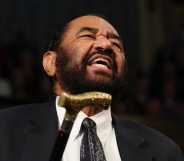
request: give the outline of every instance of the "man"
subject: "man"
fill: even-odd
[[[53,151],[55,141],[59,130],[62,125],[65,113],[65,107],[60,107],[59,102],[61,93],[65,92],[74,95],[91,91],[98,91],[111,94],[114,87],[119,81],[124,73],[125,65],[125,58],[124,47],[119,35],[115,28],[106,20],[100,16],[90,15],[86,15],[74,19],[67,24],[59,37],[43,55],[43,66],[47,74],[54,79],[55,84],[56,102],[52,102],[43,104],[34,104],[25,106],[21,106],[5,110],[0,113],[0,161],[49,161],[51,155]],[[73,124],[62,159],[64,161],[78,161],[84,157],[85,159],[85,153],[91,155],[93,152],[92,160],[121,161],[183,161],[182,155],[176,144],[165,136],[154,130],[132,122],[126,121],[121,121],[116,118],[111,116],[111,107],[107,108],[94,104],[90,104],[84,106],[78,114]],[[80,133],[83,126],[83,121],[86,117],[95,122],[98,137],[94,136],[98,139],[96,146],[91,142],[90,146],[82,144],[85,133]],[[99,146],[104,149],[92,151]],[[89,142],[90,135],[87,140]],[[95,152],[99,152],[97,156]],[[87,147],[89,150],[85,151]],[[90,158],[85,160],[90,160]]]

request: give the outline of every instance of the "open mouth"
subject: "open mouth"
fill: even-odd
[[[99,58],[95,60],[91,63],[94,64],[100,64],[105,66],[109,68],[110,69],[112,69],[112,67],[111,63],[107,60]]]
[[[88,64],[91,65],[95,64],[104,66],[108,68],[108,69],[112,69],[113,67],[113,62],[111,57],[104,55],[99,54],[95,54],[95,55],[91,57],[88,61]]]

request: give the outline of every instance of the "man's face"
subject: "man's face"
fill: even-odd
[[[96,90],[100,91],[109,92],[116,81],[122,76],[124,69],[125,62],[124,51],[123,45],[119,37],[119,35],[112,25],[105,20],[99,17],[95,16],[85,16],[74,19],[70,22],[69,27],[63,36],[63,40],[59,46],[56,65],[57,71],[56,73],[57,79],[63,88],[67,88],[65,89],[73,92],[73,93],[89,91],[90,90]]]

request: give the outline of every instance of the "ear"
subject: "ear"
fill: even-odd
[[[53,51],[48,51],[44,53],[42,62],[43,66],[44,69],[47,74],[48,75],[52,77],[55,76],[56,72],[56,61],[57,53]]]

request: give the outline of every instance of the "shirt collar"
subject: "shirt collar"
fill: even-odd
[[[96,124],[97,130],[97,134],[100,139],[103,145],[106,141],[112,130],[112,119],[111,114],[111,110],[110,106],[107,110],[103,110],[103,111],[97,114],[90,117]],[[72,130],[70,136],[72,140],[72,138],[74,139],[78,136],[82,122],[86,117],[88,117],[84,112],[80,111],[77,116],[75,121],[74,122]],[[59,127],[60,127],[63,121],[65,112],[66,112],[65,108],[59,106],[58,104],[59,96],[57,96],[56,99],[56,106],[57,116],[58,114]]]

